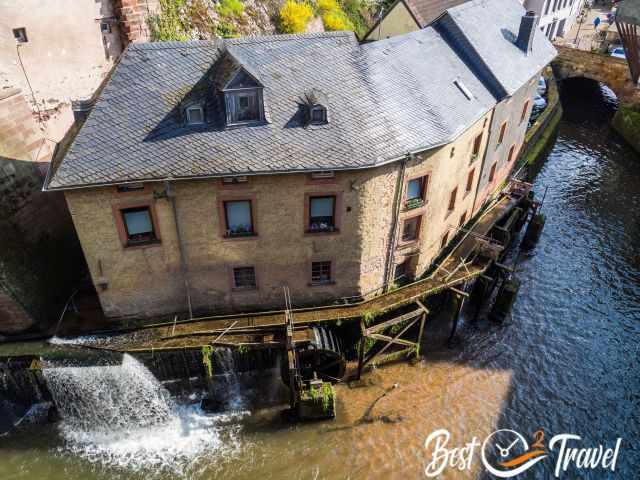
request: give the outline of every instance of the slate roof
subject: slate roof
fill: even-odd
[[[451,19],[463,34],[482,60],[504,88],[508,95],[512,94],[530,79],[533,74],[546,66],[558,54],[551,44],[537,27],[532,50],[527,56],[515,44],[521,20],[524,10],[520,2],[500,0],[474,0],[448,10],[444,17]]]
[[[432,27],[408,34],[360,46],[351,32],[253,37],[232,40],[133,44],[126,51],[86,121],[49,182],[49,190],[139,181],[282,172],[365,168],[396,160],[407,154],[449,143],[496,104],[496,95],[474,65],[458,52],[454,53],[451,43]],[[241,67],[264,86],[265,123],[253,126],[225,127],[223,108],[216,90]],[[305,127],[301,106],[306,92],[321,91],[327,100],[329,123]],[[192,101],[204,102],[207,124],[202,126],[183,126],[182,109]],[[540,69],[535,56],[531,66],[527,60],[518,59],[523,84]],[[487,0],[518,5],[517,14],[505,16],[509,28],[517,30],[523,10],[515,0]],[[501,37],[494,49],[507,52],[507,62],[516,62],[515,47]],[[469,100],[453,82],[460,81],[474,94]],[[459,13],[462,22],[467,20],[466,12]],[[498,24],[486,27],[499,32]],[[487,34],[486,41],[493,41],[495,35]],[[480,44],[478,51],[483,53],[486,47]]]

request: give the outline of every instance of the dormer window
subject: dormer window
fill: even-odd
[[[227,109],[227,124],[233,124],[256,122],[262,120],[261,109],[262,98],[261,93],[258,89],[248,89],[239,91],[225,92],[225,96]]]
[[[321,124],[326,123],[327,119],[327,115],[326,108],[321,105],[314,105],[310,110],[310,124]]]
[[[186,119],[188,125],[199,125],[204,123],[204,114],[202,106],[198,105],[193,105],[186,108]]]
[[[223,90],[225,102],[227,125],[233,125],[246,124],[264,121],[264,114],[262,86],[253,76],[243,69],[239,69],[225,86]]]

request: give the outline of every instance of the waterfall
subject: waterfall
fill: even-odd
[[[234,411],[240,410],[244,405],[244,399],[242,393],[242,388],[240,380],[233,355],[233,350],[226,348],[219,348],[215,350],[216,364],[221,371],[215,372],[217,376],[215,380],[217,390],[222,389],[222,397],[226,402],[227,409]]]
[[[213,452],[227,453],[236,449],[235,435],[239,426],[229,426],[229,417],[205,415],[196,405],[180,405],[170,397],[169,393],[145,366],[130,355],[123,355],[121,364],[115,365],[81,367],[49,362],[44,364],[43,373],[54,401],[62,417],[59,428],[63,443],[62,452],[81,456],[90,461],[145,472],[145,479],[168,470],[174,477],[186,475],[202,457]]]
[[[131,356],[125,354],[121,365],[94,366],[86,367],[67,366],[42,369],[58,411],[67,423],[77,429],[88,431],[104,430],[111,431],[117,429],[143,427],[166,422],[169,418],[174,407],[168,393],[146,368]]]

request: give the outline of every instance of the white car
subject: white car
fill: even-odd
[[[610,54],[610,56],[617,58],[626,59],[624,48],[620,47],[613,49]]]
[[[544,77],[540,77],[538,81],[537,91],[539,95],[544,95],[546,92],[547,88],[546,79],[545,81]]]

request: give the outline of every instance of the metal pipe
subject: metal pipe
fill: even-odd
[[[181,229],[180,225],[175,197],[172,193],[171,189],[171,185],[169,181],[165,181],[165,190],[167,197],[171,204],[173,213],[180,256],[181,272],[183,278],[189,314],[189,319],[193,318],[192,306],[189,283],[187,273],[187,268]]]

